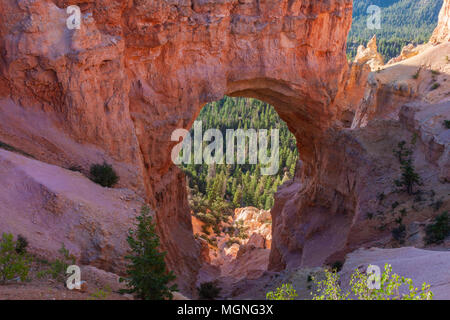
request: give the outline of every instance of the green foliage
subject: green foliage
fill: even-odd
[[[427,244],[434,244],[434,243],[438,244],[442,242],[446,237],[450,235],[450,219],[447,211],[436,217],[435,216],[434,222],[426,227],[426,236],[425,240]]]
[[[292,284],[282,284],[282,286],[277,288],[275,291],[271,291],[266,294],[266,299],[269,300],[294,300],[298,295],[296,291],[293,287]]]
[[[421,185],[421,181],[420,177],[416,172],[413,166],[412,153],[413,155],[412,149],[406,147],[406,141],[402,141],[398,144],[398,148],[394,150],[394,154],[397,158],[401,166],[402,174],[400,179],[393,181],[397,187],[403,187],[408,194],[411,195],[414,193],[413,190],[415,185]],[[413,146],[415,142],[413,137],[413,142],[411,143]]]
[[[341,270],[343,266],[343,262],[341,261],[335,261],[331,266],[331,268],[332,270],[337,272],[341,271]]]
[[[155,300],[172,299],[172,292],[178,290],[176,285],[168,285],[176,279],[172,271],[168,272],[164,260],[166,253],[159,250],[160,242],[149,208],[145,206],[142,207],[140,215],[136,217],[138,223],[135,230],[129,229],[127,240],[131,250],[130,255],[124,257],[131,262],[126,269],[127,278],[120,278],[120,282],[125,282],[128,288],[120,292],[134,294],[137,298],[145,300]]]
[[[213,300],[215,299],[219,296],[221,289],[217,284],[216,282],[206,282],[199,285],[201,286],[197,288],[200,300],[201,299],[209,300]]]
[[[105,162],[102,164],[96,164],[92,165],[90,169],[91,179],[94,182],[104,187],[113,187],[119,180],[119,178],[116,173],[112,166]]]
[[[436,82],[432,84],[434,85],[431,86],[431,90],[434,90],[440,87],[440,84]]]
[[[441,73],[439,71],[435,70],[430,70],[430,72],[431,72],[433,76],[439,75]]]
[[[17,153],[27,157],[35,159],[35,157],[34,156],[30,154],[25,152],[25,151],[15,148],[15,147],[1,141],[0,142],[0,149],[3,149],[8,151]]]
[[[443,126],[447,129],[450,129],[450,120],[444,120],[443,122]]]
[[[51,262],[48,263],[48,268],[40,271],[37,273],[38,278],[44,278],[47,276],[49,276],[55,280],[59,281],[64,283],[66,279],[66,274],[67,268],[71,265],[75,264],[76,259],[69,251],[65,246],[63,242],[61,247],[58,251],[60,257]]]
[[[28,240],[23,236],[22,235],[18,235],[16,243],[16,247],[15,249],[18,254],[24,254],[27,252],[26,249],[28,246]]]
[[[437,24],[439,12],[443,4],[443,0],[432,1],[426,0],[354,0],[354,4],[352,28],[348,36],[347,57],[354,57],[357,51],[357,47],[362,44],[364,47],[374,34],[377,35],[378,45],[378,49],[386,61],[399,55],[403,47],[411,42],[415,45],[427,42]],[[381,29],[377,30],[371,30],[367,28],[367,9],[371,5],[376,5],[382,8],[381,17]]]
[[[0,242],[0,284],[6,284],[8,281],[18,277],[23,281],[25,281],[28,275],[30,269],[31,263],[31,259],[24,251],[20,252],[17,251],[17,242],[14,241],[13,234],[3,233]]]
[[[325,279],[320,281],[317,280],[315,276],[311,276],[316,287],[316,293],[311,293],[313,296],[313,300],[347,300],[350,294],[349,292],[345,293],[341,288],[339,282],[339,276],[337,272],[331,272],[325,269]]]
[[[234,244],[240,244],[240,241],[238,239],[234,238],[229,238],[231,239],[226,242],[226,247],[230,247]]]
[[[108,298],[112,291],[107,285],[104,289],[99,289],[97,290],[88,297],[88,300],[104,300]]]
[[[349,292],[344,292],[340,285],[340,276],[335,272],[331,272],[325,269],[325,279],[319,282],[314,278],[316,290],[313,294],[313,300],[404,300],[432,300],[433,294],[430,290],[430,286],[423,282],[420,290],[414,286],[412,279],[403,277],[392,273],[392,266],[386,263],[384,271],[380,277],[380,289],[371,289],[369,286],[369,276],[357,270],[352,274],[349,284],[351,288]]]
[[[392,234],[393,238],[401,244],[403,245],[406,234],[406,227],[402,224],[400,224],[392,230]]]
[[[284,122],[280,118],[272,106],[255,99],[225,97],[219,101],[208,104],[202,110],[197,120],[202,122],[204,131],[212,128],[220,130],[225,138],[227,129],[244,129],[248,128],[261,129],[279,129],[280,139],[280,171],[274,176],[261,176],[259,164],[253,165],[249,164],[235,165],[218,164],[206,165],[184,164],[180,166],[186,174],[188,181],[190,206],[195,215],[201,213],[206,215],[208,208],[216,218],[214,223],[219,223],[223,217],[233,213],[233,208],[251,206],[268,210],[273,206],[273,196],[286,175],[286,179],[292,178],[298,158],[296,141]],[[226,143],[224,143],[224,155],[226,150]],[[271,152],[270,144],[267,152]],[[248,153],[246,161],[248,163]]]
[[[239,220],[234,223],[234,234],[236,237],[244,240],[248,238],[248,234],[247,233],[248,229],[249,228],[244,226],[244,222],[243,220]]]

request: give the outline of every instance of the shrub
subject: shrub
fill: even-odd
[[[160,300],[173,298],[172,292],[178,290],[176,285],[169,286],[169,283],[175,280],[176,278],[172,271],[168,272],[164,260],[166,253],[159,251],[160,241],[148,207],[144,206],[141,210],[141,214],[136,218],[138,223],[135,230],[129,229],[127,240],[132,252],[125,259],[131,261],[126,270],[127,278],[120,278],[120,282],[125,282],[128,288],[120,291],[122,293],[129,293],[134,294],[137,298],[145,300]]]
[[[335,261],[331,266],[332,270],[336,271],[337,272],[341,271],[341,270],[343,266],[343,262],[341,261]]]
[[[119,178],[116,173],[112,166],[105,162],[102,164],[96,164],[92,165],[90,169],[91,179],[94,182],[104,187],[113,187],[119,180]]]
[[[18,236],[15,249],[18,254],[25,254],[26,252],[26,248],[28,247],[28,243],[27,239],[23,236],[22,235],[18,235]]]
[[[82,173],[83,169],[81,166],[75,165],[73,165],[69,167],[68,170],[76,172],[78,172]]]
[[[313,300],[351,300],[355,299],[360,300],[432,300],[433,294],[430,290],[430,286],[423,282],[420,292],[414,285],[412,280],[392,273],[392,265],[386,264],[383,272],[379,279],[380,285],[379,289],[369,287],[370,280],[368,275],[357,270],[352,275],[349,284],[351,288],[349,292],[344,292],[341,288],[339,275],[335,272],[331,272],[325,269],[325,280],[319,281],[314,280],[317,288],[315,293],[311,293],[313,296]],[[408,293],[404,294],[400,293],[401,286],[406,286]]]
[[[199,285],[201,286],[197,288],[200,299],[213,300],[217,298],[219,296],[221,289],[217,284],[216,282],[206,282]]]
[[[450,129],[450,120],[444,120],[443,122],[443,126],[447,129]]]
[[[436,82],[434,83],[433,84],[431,88],[431,90],[435,90],[440,87],[440,84]]]
[[[403,245],[406,234],[406,229],[405,225],[401,224],[400,223],[397,227],[392,230],[392,234],[393,238],[401,244]]]
[[[234,238],[230,238],[226,243],[226,247],[230,247],[234,244],[240,244],[240,241],[238,239]]]
[[[6,284],[6,282],[15,278],[15,277],[19,277],[21,281],[25,281],[28,275],[30,268],[31,262],[31,258],[24,253],[18,253],[16,249],[18,244],[13,240],[13,235],[11,234],[3,233],[0,242],[0,284]]]
[[[431,70],[432,75],[438,75],[441,73],[439,71],[435,70]]]
[[[400,179],[394,181],[395,185],[399,187],[404,187],[406,192],[411,195],[413,193],[413,189],[415,185],[421,185],[421,181],[419,176],[416,172],[413,166],[411,157],[413,153],[412,150],[405,147],[406,143],[405,141],[401,141],[398,145],[398,149],[394,150],[394,153],[397,157],[399,161],[401,166],[402,174]],[[415,145],[415,138],[413,138],[412,144]]]
[[[426,227],[426,235],[425,240],[427,244],[440,243],[448,236],[450,235],[450,221],[449,216],[447,211],[434,218],[434,222]]]
[[[296,291],[293,287],[292,284],[283,284],[282,287],[277,288],[275,291],[271,291],[266,294],[266,299],[269,300],[294,300],[298,295]]]
[[[27,153],[22,150],[16,148],[12,146],[1,141],[0,142],[0,148],[8,151],[17,153],[27,157],[35,159],[35,157],[30,154]]]
[[[377,198],[380,203],[386,198],[386,195],[382,192],[377,194]]]
[[[53,261],[48,263],[49,267],[46,269],[42,270],[37,274],[38,278],[43,278],[49,276],[55,280],[65,283],[66,278],[66,274],[67,268],[71,265],[75,264],[75,258],[68,250],[63,243],[58,251],[61,257]]]
[[[436,201],[431,204],[431,208],[432,207],[434,211],[438,211],[441,207],[443,205],[443,201],[440,199]]]
[[[87,298],[89,300],[104,300],[108,298],[112,291],[110,287],[108,286],[107,286],[103,289],[98,289]]]

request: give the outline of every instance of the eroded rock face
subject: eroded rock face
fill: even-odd
[[[367,48],[361,45],[358,47],[357,54],[355,58],[355,63],[362,64],[368,64],[373,72],[379,69],[384,65],[384,61],[382,55],[378,53],[376,36],[372,36],[374,37],[368,42]]]
[[[450,0],[444,0],[444,3],[442,8],[440,12],[438,25],[433,34],[430,40],[431,43],[435,44],[450,41]]]
[[[0,233],[6,232],[15,235],[23,235],[29,241],[30,251],[50,261],[60,258],[58,252],[63,244],[76,258],[77,264],[94,266],[110,272],[123,273],[126,265],[125,257],[130,249],[126,240],[128,229],[133,227],[135,220],[145,202],[134,192],[128,189],[106,189],[94,183],[78,172],[74,172],[11,152],[0,149],[0,178],[2,182],[0,189]]]
[[[181,289],[187,293],[194,288],[195,275],[199,267],[200,248],[193,239],[183,174],[171,163],[171,132],[177,128],[189,128],[205,103],[219,99],[224,95],[254,97],[271,103],[296,137],[303,161],[305,175],[313,175],[319,169],[316,164],[323,133],[339,115],[339,108],[335,101],[346,71],[345,44],[351,21],[352,0],[311,1],[307,0],[250,1],[227,0],[219,1],[150,0],[136,1],[108,0],[97,1],[85,0],[5,0],[0,3],[2,15],[0,23],[1,72],[0,77],[0,140],[25,150],[40,160],[63,166],[80,165],[86,172],[90,164],[105,160],[113,164],[121,177],[120,186],[131,188],[146,198],[156,210],[158,227],[167,257],[168,266],[178,274]],[[82,12],[81,30],[68,30],[66,6],[78,4]]]
[[[427,223],[436,215],[450,209],[450,199],[448,195],[448,186],[450,138],[449,131],[441,123],[450,116],[450,101],[438,104],[414,103],[403,106],[400,112],[400,120],[384,120],[372,121],[362,128],[333,131],[322,147],[322,156],[317,164],[321,169],[321,174],[314,176],[315,181],[303,174],[297,175],[294,180],[281,186],[275,196],[276,201],[272,211],[273,239],[269,270],[292,269],[298,267],[313,267],[345,260],[345,254],[360,247],[373,246],[381,247],[393,245],[392,230],[397,227],[395,219],[401,217],[407,231],[407,236],[413,233],[415,223]],[[400,164],[393,152],[401,141],[405,141],[414,153],[414,166],[422,180],[423,185],[416,188],[422,190],[420,198],[398,191],[394,181],[401,176]],[[432,209],[436,202],[440,203],[439,210]],[[413,241],[413,245],[424,246],[420,241]],[[412,139],[416,139],[415,146],[410,146]],[[404,242],[412,241],[406,238]]]
[[[346,76],[345,90],[340,91],[337,104],[341,115],[334,128],[328,131],[328,137],[324,138],[317,153],[316,170],[310,170],[303,162],[299,162],[294,180],[283,185],[275,196],[275,204],[272,210],[273,238],[269,269],[276,270],[315,266],[344,260],[345,253],[362,246],[384,246],[400,245],[392,240],[392,230],[397,226],[394,219],[401,217],[405,226],[405,239],[401,239],[403,244],[423,246],[423,227],[440,212],[448,210],[450,203],[448,188],[450,138],[449,131],[443,124],[444,120],[450,117],[450,99],[448,95],[450,75],[450,66],[444,58],[450,49],[449,41],[433,45],[434,35],[430,43],[422,46],[411,58],[403,58],[372,73],[369,65],[376,53],[373,41],[351,65]],[[414,166],[423,179],[422,196],[414,197],[396,194],[394,182],[401,174],[398,161],[392,154],[400,141],[410,142],[414,136],[416,141],[414,152]],[[448,19],[448,0],[442,10],[439,24],[434,34],[444,34],[442,27]],[[440,210],[430,209],[438,202]]]

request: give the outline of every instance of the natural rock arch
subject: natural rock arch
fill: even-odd
[[[271,103],[296,137],[303,162],[302,175],[315,176],[321,136],[341,114],[336,102],[347,70],[345,51],[346,38],[351,22],[352,0],[330,0],[326,1],[296,0],[259,1],[255,0],[147,0],[133,1],[111,0],[55,0],[25,1],[5,0],[0,5],[6,19],[0,21],[0,30],[2,51],[0,93],[2,98],[11,99],[15,108],[42,112],[62,132],[82,146],[64,153],[65,144],[56,138],[49,138],[39,146],[47,151],[38,153],[37,158],[62,165],[75,161],[87,163],[93,157],[84,146],[95,145],[102,157],[114,163],[119,171],[122,185],[132,188],[145,195],[156,211],[159,229],[170,267],[178,274],[183,290],[193,289],[195,275],[199,267],[198,248],[192,236],[183,175],[171,162],[170,151],[175,143],[170,141],[171,132],[178,128],[189,128],[204,105],[225,95],[252,97]],[[65,25],[67,5],[78,4],[83,12],[81,30],[68,30]],[[32,131],[24,133],[32,140]]]
[[[177,128],[189,128],[205,103],[220,99],[224,94],[257,98],[272,104],[297,138],[299,150],[306,167],[314,167],[315,142],[337,117],[338,111],[334,104],[340,82],[346,70],[345,41],[351,18],[351,1],[333,1],[325,3],[298,1],[250,1],[194,2],[192,11],[188,9],[187,24],[177,19],[177,28],[184,31],[173,34],[169,32],[163,33],[164,44],[158,43],[153,47],[142,46],[139,50],[158,53],[151,65],[136,65],[133,70],[147,69],[147,75],[132,84],[130,110],[132,114],[140,114],[134,119],[135,127],[154,127],[154,123],[164,123],[164,140],[150,141],[145,137],[139,138],[141,149],[150,151],[143,152],[144,162],[151,165],[149,172],[161,172],[162,180],[152,176],[150,185],[155,186],[157,204],[176,211],[176,221],[184,221],[187,227],[185,194],[182,176],[173,166],[170,159],[170,151],[174,143],[168,142],[170,133]],[[166,244],[173,243],[173,248],[168,250],[179,260],[179,239],[170,236],[175,232],[174,226],[161,222]],[[160,147],[161,151],[159,165],[151,160],[153,150]],[[171,211],[159,210],[160,220],[167,219]],[[175,208],[171,205],[175,202],[182,207]],[[140,41],[134,39],[133,44],[137,47]],[[148,95],[154,98],[150,103],[147,99]],[[155,5],[155,11],[160,12],[161,8]],[[168,176],[171,182],[163,185]],[[153,78],[155,73],[164,78]],[[136,33],[131,31],[130,36],[135,37]],[[170,264],[176,267],[176,259]],[[196,265],[190,265],[195,273]],[[195,25],[188,25],[194,19]],[[153,109],[160,110],[156,115]]]

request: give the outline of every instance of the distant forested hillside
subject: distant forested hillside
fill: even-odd
[[[228,214],[231,214],[233,209],[237,207],[254,206],[258,208],[270,209],[274,202],[273,194],[277,191],[278,186],[287,180],[293,177],[298,156],[295,137],[290,133],[285,122],[281,120],[273,107],[268,104],[255,99],[243,98],[231,98],[226,96],[222,99],[204,106],[197,120],[203,122],[203,132],[211,128],[221,130],[225,140],[227,129],[268,129],[268,139],[270,144],[270,129],[279,129],[279,159],[280,163],[278,172],[274,175],[261,175],[259,164],[254,165],[248,164],[236,165],[219,164],[215,165],[201,164],[202,165],[186,164],[180,166],[188,177],[189,197],[191,207],[198,218],[213,225]],[[226,148],[226,140],[224,142],[224,155]]]
[[[393,57],[398,56],[402,48],[409,43],[419,44],[427,42],[437,24],[439,12],[443,4],[443,0],[354,0],[354,7],[352,28],[349,34],[347,51],[349,58],[355,56],[357,48],[360,44],[366,45],[368,41],[375,33],[377,36],[379,52],[384,56],[386,62]],[[377,30],[371,30],[367,28],[367,8],[371,5],[378,5],[381,9],[381,29]]]

